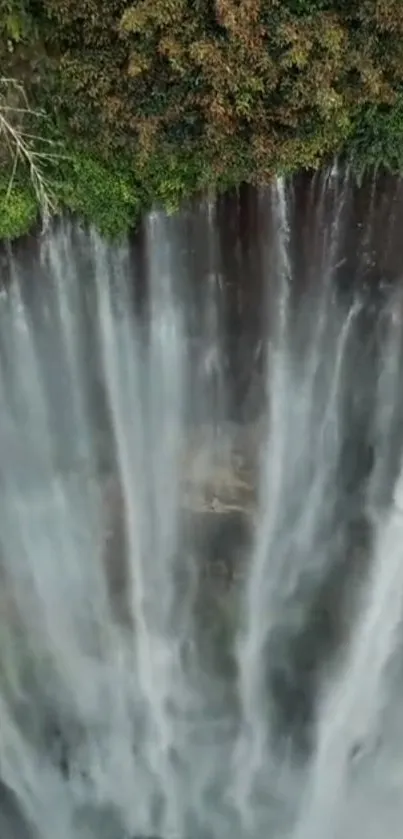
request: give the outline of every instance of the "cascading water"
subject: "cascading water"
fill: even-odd
[[[259,194],[247,234],[241,197],[226,229],[229,204],[207,201],[172,218],[152,212],[137,242],[112,246],[71,222],[60,223],[39,242],[4,253],[0,305],[0,834],[15,839],[134,839],[138,837],[197,839],[270,836],[274,839],[339,839],[346,836],[398,839],[403,812],[403,720],[399,699],[403,683],[400,640],[403,603],[402,401],[399,392],[403,363],[403,310],[398,282],[385,284],[386,271],[398,279],[398,215],[390,220],[389,251],[382,251],[382,218],[376,184],[371,183],[366,217],[356,217],[358,194],[347,173],[336,167],[304,184],[279,182]]]

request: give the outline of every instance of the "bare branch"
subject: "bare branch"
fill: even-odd
[[[52,215],[56,209],[56,200],[51,185],[44,172],[42,164],[47,161],[54,161],[61,158],[57,153],[41,152],[35,144],[44,142],[54,147],[53,141],[35,134],[31,134],[23,130],[21,123],[24,114],[32,118],[39,118],[44,116],[43,112],[31,109],[23,86],[15,79],[0,77],[0,137],[4,140],[12,159],[12,169],[7,191],[7,198],[9,198],[15,179],[17,169],[20,162],[28,166],[31,182],[40,211],[44,227],[46,228]],[[25,107],[9,105],[4,96],[13,92],[23,99]],[[1,97],[1,89],[4,89],[4,93]]]

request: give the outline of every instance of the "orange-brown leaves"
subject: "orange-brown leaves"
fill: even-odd
[[[278,34],[278,42],[284,46],[284,51],[281,60],[281,65],[286,68],[293,67],[300,69],[307,67],[311,61],[320,61],[326,71],[335,74],[340,68],[345,58],[348,42],[348,33],[335,16],[324,14],[318,14],[313,17],[298,21],[289,20],[279,27]]]
[[[160,39],[159,45],[158,47],[160,55],[166,58],[169,63],[172,70],[181,75],[185,75],[187,68],[187,48],[178,38],[169,34]]]
[[[148,30],[166,29],[181,22],[186,12],[186,0],[141,0],[137,4],[126,10],[121,20],[120,26],[122,31],[128,34],[139,34]]]
[[[261,0],[216,0],[215,4],[218,23],[229,32],[239,38],[243,39],[249,30],[260,29]]]
[[[399,34],[403,34],[403,5],[401,0],[367,0],[362,3],[361,15],[362,19],[366,22],[373,25],[386,32]]]
[[[209,118],[211,123],[215,126],[215,132],[218,128],[220,134],[233,134],[236,129],[236,124],[232,110],[223,96],[218,94],[206,101],[206,114]]]
[[[136,122],[137,133],[140,153],[140,159],[147,159],[148,157],[154,150],[160,125],[160,121],[157,117],[147,119],[139,118]]]
[[[132,51],[129,58],[127,70],[129,76],[134,79],[149,71],[152,66],[152,61],[151,57],[141,52],[137,51]]]
[[[134,159],[145,162],[156,154],[163,159],[183,160],[184,154],[199,164],[205,178],[245,177],[256,180],[277,168],[313,165],[332,149],[337,150],[357,119],[359,109],[385,109],[398,100],[403,81],[403,0],[272,0],[40,0],[41,11],[45,13],[44,51],[53,57],[50,102],[56,101],[75,136],[98,143],[101,151],[125,148]],[[161,171],[166,190],[165,163]]]

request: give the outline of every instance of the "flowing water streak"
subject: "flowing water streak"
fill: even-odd
[[[11,611],[11,631],[20,651],[20,671],[18,681],[6,684],[2,704],[2,779],[16,794],[24,815],[43,838],[54,834],[58,818],[60,836],[71,836],[72,804],[49,757],[35,740],[46,720],[46,703],[62,713],[72,714],[87,722],[93,715],[102,682],[102,674],[93,656],[107,629],[107,616],[99,566],[99,542],[92,511],[92,494],[85,481],[72,482],[57,468],[53,435],[50,427],[47,395],[43,386],[40,358],[31,332],[32,324],[22,301],[19,278],[16,274],[10,290],[8,304],[2,314],[3,363],[2,372],[2,566],[4,595],[14,601],[16,611]],[[30,686],[32,710],[22,724],[16,720],[26,703],[27,673],[32,666],[34,679]],[[23,621],[23,645],[18,632],[18,611]],[[48,794],[55,803],[55,810],[49,806]]]
[[[389,325],[381,343],[383,360],[377,384],[376,399],[376,410],[373,422],[373,436],[377,454],[373,472],[369,486],[368,497],[369,514],[376,519],[380,512],[386,509],[391,500],[391,487],[397,475],[398,463],[396,456],[396,444],[400,436],[399,429],[401,421],[401,402],[395,398],[401,387],[401,371],[403,347],[403,306],[401,289],[391,297],[383,319],[386,315]]]
[[[184,335],[174,307],[167,222],[157,214],[149,219],[150,290],[151,300],[149,346],[145,355],[133,334],[130,301],[127,297],[127,273],[123,272],[115,285],[115,293],[122,296],[116,313],[110,287],[105,289],[101,272],[96,272],[101,280],[98,287],[104,364],[114,428],[127,525],[130,597],[136,652],[133,662],[143,700],[145,757],[155,777],[158,792],[164,802],[165,829],[170,834],[180,834],[182,809],[176,775],[170,762],[176,738],[174,717],[186,696],[180,664],[180,637],[176,637],[172,622],[177,600],[173,562],[178,549],[179,448],[182,439]]]
[[[401,465],[392,496],[386,501],[385,492],[392,482],[391,458],[396,457],[396,432],[394,428],[396,405],[394,398],[401,377],[402,325],[400,319],[393,320],[393,310],[400,310],[402,296],[399,292],[389,301],[388,328],[382,346],[382,366],[377,389],[375,428],[376,461],[367,492],[369,514],[375,532],[370,572],[360,599],[361,607],[350,643],[346,650],[338,675],[328,684],[320,707],[317,731],[317,743],[307,795],[295,833],[296,839],[339,836],[338,829],[356,793],[351,771],[351,761],[358,752],[358,783],[362,782],[365,791],[365,777],[360,777],[360,755],[373,751],[379,733],[380,717],[388,698],[387,666],[399,643],[398,635],[403,613],[403,469]]]
[[[197,314],[202,314],[202,335],[201,342],[202,350],[200,362],[200,382],[204,383],[202,398],[209,417],[209,439],[206,446],[206,456],[205,469],[210,470],[215,459],[225,454],[222,450],[225,443],[220,432],[226,409],[225,394],[223,341],[222,329],[224,314],[223,283],[221,273],[221,256],[217,222],[217,201],[210,195],[203,206],[202,222],[206,244],[206,274],[204,278],[203,303],[203,310]],[[199,385],[199,398],[201,389]]]
[[[323,356],[326,351],[327,333],[333,326],[331,320],[338,316],[332,304],[333,284],[336,269],[341,266],[337,261],[342,229],[342,222],[345,212],[348,191],[350,187],[348,166],[343,174],[341,190],[339,190],[339,181],[340,173],[335,162],[334,174],[327,172],[323,182],[317,214],[321,224],[316,223],[315,230],[323,224],[324,200],[329,191],[328,183],[332,176],[336,183],[332,183],[331,196],[333,201],[330,231],[330,237],[325,236],[323,230],[320,240],[322,244],[320,260],[315,259],[315,269],[320,271],[320,284],[319,291],[315,290],[314,299],[308,291],[309,319],[313,337],[303,349],[304,369],[302,375],[304,382],[302,397],[304,403],[301,407],[299,432],[303,438],[316,426],[313,415],[317,407],[316,401],[318,377],[323,366]],[[349,331],[349,317],[342,332]],[[329,409],[334,409],[334,404],[330,398]],[[339,360],[336,364],[336,369],[340,361],[340,356],[338,352]],[[343,344],[343,337],[341,337],[341,347]]]
[[[333,551],[324,550],[321,544],[323,530],[326,525],[331,528],[334,523],[332,512],[334,497],[332,490],[337,480],[337,470],[341,449],[343,430],[340,413],[340,405],[343,395],[345,366],[348,352],[348,342],[360,307],[357,302],[351,308],[343,322],[334,349],[335,360],[325,400],[320,392],[313,391],[316,401],[323,406],[323,413],[319,413],[315,420],[311,415],[310,433],[305,435],[304,409],[307,405],[305,390],[312,391],[310,378],[299,380],[297,374],[291,384],[294,402],[293,412],[295,427],[290,432],[290,441],[300,436],[301,442],[297,452],[293,452],[287,471],[289,497],[296,489],[300,504],[297,516],[287,521],[287,516],[283,515],[283,536],[276,554],[275,566],[271,570],[270,597],[267,602],[269,616],[266,625],[267,640],[275,628],[276,618],[296,634],[302,631],[305,613],[305,600],[309,599],[308,592],[316,588],[324,579],[334,558]],[[298,597],[303,582],[306,598]],[[301,493],[305,490],[303,505],[301,503]],[[302,473],[298,484],[298,472]],[[286,499],[284,505],[287,510]]]
[[[157,651],[154,674],[154,692],[151,707],[160,740],[154,759],[163,762],[165,775],[163,790],[165,797],[165,830],[170,834],[181,835],[183,831],[183,792],[172,759],[177,743],[176,719],[181,717],[185,707],[188,688],[181,665],[181,647],[185,639],[180,633],[187,630],[178,624],[175,613],[180,609],[174,564],[181,548],[179,540],[180,480],[180,456],[184,438],[185,334],[180,311],[175,302],[181,298],[178,288],[178,266],[171,251],[174,234],[167,218],[161,214],[153,214],[148,218],[147,243],[151,303],[150,316],[150,337],[148,365],[148,388],[149,422],[152,430],[149,448],[151,467],[154,515],[152,524],[154,533],[149,543],[148,563],[153,570],[149,577],[150,608],[159,612],[153,635],[153,656]],[[154,694],[158,683],[158,697]],[[180,557],[181,562],[186,562],[186,557]]]
[[[395,505],[380,525],[376,536],[372,566],[368,582],[366,598],[339,678],[331,685],[322,705],[318,722],[317,747],[313,764],[311,786],[308,791],[306,805],[295,832],[295,839],[333,839],[337,834],[338,813],[345,808],[349,790],[349,765],[356,746],[361,749],[372,745],[371,740],[376,732],[377,719],[384,703],[384,683],[385,669],[397,642],[396,633],[402,617],[403,603],[403,470],[395,487]]]
[[[270,338],[268,383],[269,419],[269,437],[264,459],[261,480],[261,511],[256,533],[254,553],[247,586],[245,607],[246,625],[238,646],[239,688],[243,720],[239,739],[234,752],[234,784],[230,794],[236,800],[242,803],[240,808],[246,827],[253,822],[254,796],[256,784],[262,773],[268,772],[267,761],[268,724],[265,709],[266,699],[262,683],[264,668],[262,659],[266,635],[266,609],[264,580],[271,571],[271,553],[282,496],[287,420],[287,396],[289,388],[288,328],[291,274],[289,251],[289,223],[285,180],[279,177],[272,187],[271,193],[277,250],[277,259],[274,280],[278,282],[272,301],[273,309],[270,314],[273,333]]]
[[[319,314],[325,310],[327,319],[331,311],[333,339],[321,329],[313,332],[313,339],[303,330],[304,352],[310,362],[301,368],[289,354],[293,343],[287,333],[287,297],[289,290],[288,279],[280,288],[278,347],[272,355],[270,370],[270,397],[269,443],[265,463],[266,484],[262,487],[260,519],[257,523],[256,541],[247,593],[247,621],[246,636],[241,644],[239,657],[240,691],[243,703],[244,725],[235,754],[235,797],[244,796],[242,809],[253,824],[256,802],[253,791],[265,779],[273,790],[277,783],[292,783],[285,762],[283,766],[285,777],[281,777],[278,762],[271,767],[271,743],[276,724],[266,686],[267,660],[280,628],[287,634],[299,635],[303,628],[307,603],[315,589],[325,577],[334,560],[334,552],[323,547],[325,529],[334,527],[334,488],[343,432],[340,410],[344,387],[344,371],[350,335],[360,308],[357,302],[343,319],[336,307],[324,303],[331,282],[324,282],[327,287],[318,301]],[[282,222],[279,249],[285,278],[289,269],[287,249],[287,230],[284,194],[280,188],[279,215]],[[334,358],[333,370],[325,366],[325,379],[317,380],[323,356]],[[332,253],[337,246],[332,238]],[[302,586],[305,592],[303,600],[300,594]],[[277,780],[270,777],[273,771]]]
[[[91,504],[91,489],[82,484],[79,502],[74,500],[74,492],[77,488],[69,485],[60,471],[56,468],[54,438],[49,422],[48,400],[41,373],[41,364],[31,330],[31,323],[23,303],[17,277],[15,277],[11,293],[11,308],[8,312],[9,325],[4,324],[3,336],[9,336],[9,344],[5,352],[12,353],[12,371],[16,388],[14,409],[3,411],[4,432],[7,436],[3,448],[3,491],[9,514],[5,522],[7,529],[4,551],[4,560],[7,564],[7,573],[16,580],[17,592],[19,580],[31,579],[37,601],[31,605],[54,652],[54,663],[57,668],[64,652],[66,659],[66,668],[71,667],[71,683],[75,685],[74,670],[78,662],[76,626],[78,621],[87,635],[82,618],[85,613],[84,604],[92,602],[89,593],[96,577],[95,557],[99,546],[94,540],[94,551],[90,550],[84,569],[80,567],[80,557],[77,553],[77,539],[83,538],[83,514],[90,534],[87,542],[91,542],[93,519]],[[10,523],[22,543],[20,552],[13,556],[6,546],[8,542]],[[81,544],[80,549],[87,551],[89,544]],[[4,405],[11,404],[4,392]],[[54,558],[56,544],[59,565]],[[59,567],[64,567],[62,583]],[[34,561],[32,545],[36,548]],[[57,643],[62,645],[57,652]]]
[[[213,428],[213,432],[220,437],[219,431],[225,412],[225,390],[222,337],[223,311],[223,286],[221,272],[221,258],[217,225],[217,203],[210,197],[207,202],[206,212],[207,218],[208,266],[205,312],[205,333],[207,346],[204,359],[205,371],[208,377],[214,377],[215,383],[213,401],[210,400],[210,410],[213,415]]]
[[[85,367],[84,343],[85,328],[82,318],[83,291],[77,282],[75,261],[70,259],[72,236],[71,226],[67,223],[61,225],[59,230],[55,231],[53,240],[48,237],[44,238],[41,244],[40,257],[42,271],[50,282],[46,284],[48,300],[44,302],[45,313],[48,321],[58,322],[60,329],[60,338],[63,344],[68,380],[67,384],[70,402],[69,418],[72,422],[78,460],[89,464],[93,455],[92,435],[85,397],[85,386],[83,380],[83,371]]]
[[[367,215],[368,219],[363,232],[361,251],[364,258],[367,264],[371,265],[373,256],[370,251],[372,240],[372,236],[375,219],[376,195],[377,181],[375,172],[372,177],[369,206]]]
[[[123,507],[127,546],[127,573],[125,577],[125,593],[128,609],[120,634],[114,627],[117,701],[110,718],[108,750],[108,771],[106,775],[99,772],[100,760],[93,760],[92,769],[96,776],[100,799],[110,797],[118,805],[128,825],[137,824],[149,827],[153,787],[162,788],[166,777],[160,777],[160,768],[155,752],[156,738],[152,731],[152,707],[160,681],[155,682],[155,661],[147,610],[149,598],[148,577],[149,520],[146,503],[146,443],[143,416],[142,348],[130,314],[132,303],[129,286],[130,276],[127,264],[127,250],[125,246],[112,255],[96,235],[92,234],[98,307],[99,342],[109,403]],[[143,739],[145,744],[144,753],[135,758],[135,743]],[[150,788],[148,762],[156,777]],[[133,788],[139,789],[138,801],[133,801]]]
[[[24,568],[24,561],[30,554],[32,539],[39,538],[39,545],[42,549],[44,567],[49,554],[47,539],[35,520],[23,498],[20,479],[19,461],[14,455],[21,454],[14,428],[16,417],[12,415],[12,409],[5,410],[8,396],[3,368],[1,378],[1,402],[3,407],[1,424],[2,466],[1,543],[6,567],[2,566],[2,588],[9,587],[9,600],[15,594],[19,608],[31,615],[31,636],[28,641],[28,656],[36,654],[37,649],[33,633],[35,628],[46,642],[46,625],[50,618],[49,609],[44,603],[45,614],[39,614],[37,599],[32,597],[32,588],[36,594],[43,580],[33,567]],[[3,782],[16,792],[19,803],[29,822],[42,829],[44,838],[51,837],[51,831],[56,827],[55,814],[52,809],[47,813],[47,803],[43,795],[43,790],[52,790],[55,801],[60,804],[58,792],[50,766],[38,759],[35,749],[29,747],[21,730],[16,717],[15,708],[23,692],[23,663],[17,661],[13,669],[7,668],[8,682],[5,695],[1,697],[0,757]],[[6,338],[9,347],[16,350],[15,362],[18,367],[17,359],[23,357],[24,384],[27,385],[25,374],[37,396],[40,391],[36,377],[35,358],[31,346],[26,356],[21,347],[30,339],[18,290],[14,290],[13,300],[19,325],[19,333],[16,337],[6,320],[11,311],[2,312],[2,339]],[[41,413],[42,404],[36,405],[30,399],[29,404],[30,433],[34,436],[34,425]],[[18,637],[14,625],[8,625],[7,643],[12,642],[15,650]],[[10,471],[8,476],[12,481],[3,483],[9,467],[7,454],[14,458],[14,472]],[[64,831],[68,823],[64,807],[60,806]],[[49,440],[47,435],[45,446],[45,460],[50,459]],[[36,608],[35,618],[29,611],[33,604]],[[15,620],[14,608],[11,607],[9,616]],[[22,389],[18,398],[23,401]],[[38,456],[35,465],[42,459]]]

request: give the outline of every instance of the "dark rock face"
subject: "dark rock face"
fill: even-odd
[[[40,839],[27,822],[23,815],[16,795],[4,782],[0,780],[0,836],[4,839]]]

